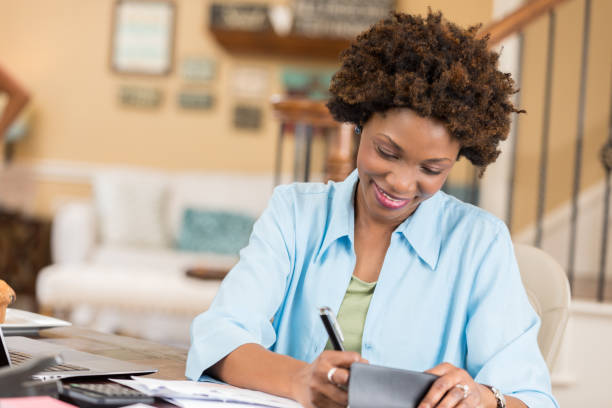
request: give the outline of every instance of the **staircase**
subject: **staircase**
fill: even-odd
[[[532,0],[482,30],[480,35],[490,34],[490,45],[501,51],[501,69],[512,72],[520,91],[516,96],[518,105],[528,113],[515,118],[509,139],[503,146],[499,162],[489,167],[483,180],[473,179],[474,186],[469,188],[479,191],[477,204],[506,220],[515,241],[535,244],[550,253],[566,268],[574,296],[612,302],[612,264],[606,257],[610,251],[608,218],[610,190],[612,93],[612,51],[609,46],[612,30],[607,18],[612,17],[612,2],[605,0]],[[510,1],[495,3],[507,7]],[[455,182],[451,175],[449,183]]]
[[[610,197],[610,170],[612,163],[612,50],[609,43],[612,36],[612,0],[532,0],[507,14],[500,11],[509,1],[494,1],[497,10],[505,16],[482,30],[483,35],[490,32],[492,46],[502,50],[500,64],[503,71],[512,72],[520,91],[516,96],[518,105],[528,112],[515,119],[509,140],[503,145],[499,161],[488,168],[483,180],[473,178],[468,190],[478,191],[478,205],[506,220],[515,242],[535,244],[554,256],[567,271],[572,288],[572,301],[569,320],[559,358],[552,374],[553,393],[561,406],[581,406],[600,407],[609,406],[609,369],[612,359],[609,347],[612,336],[612,263],[609,258],[612,248],[609,237]],[[466,165],[468,174],[474,174],[475,170]]]

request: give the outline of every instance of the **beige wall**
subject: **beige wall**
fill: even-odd
[[[432,11],[442,11],[445,17],[449,20],[463,26],[469,26],[481,23],[486,24],[492,18],[493,4],[493,0],[464,0],[460,1],[454,0],[396,0],[397,9],[403,11],[423,15],[427,13],[428,7],[431,7]]]
[[[83,162],[98,164],[126,164],[174,170],[189,169],[221,169],[264,172],[273,171],[277,126],[271,114],[267,98],[280,90],[279,75],[283,66],[334,68],[335,62],[304,59],[261,58],[232,55],[219,46],[207,31],[209,1],[191,0],[177,0],[174,70],[169,76],[149,78],[114,74],[109,68],[109,55],[113,0],[21,0],[0,2],[0,62],[33,93],[35,120],[32,133],[17,146],[16,163],[40,163],[44,161]],[[258,132],[239,131],[232,127],[231,109],[237,99],[230,92],[229,76],[232,68],[245,65],[262,67],[270,73],[268,94],[254,102],[264,107],[264,124]],[[208,87],[218,99],[213,110],[202,112],[190,112],[179,109],[175,103],[177,92],[185,86],[177,72],[178,64],[187,56],[209,56],[218,62],[217,78]],[[445,13],[448,18],[464,25],[490,20],[491,0],[472,0],[459,2],[452,0],[414,1],[400,0],[397,7],[401,10],[425,14],[428,5]],[[129,109],[118,105],[117,94],[120,86],[133,84],[159,87],[165,94],[161,108],[153,110]],[[88,186],[66,186],[54,181],[40,180],[36,196],[35,212],[50,214],[54,201],[68,197],[89,195]],[[286,165],[290,169],[291,143],[285,145]]]
[[[3,61],[34,94],[38,121],[35,132],[19,146],[18,158],[22,160],[50,159],[88,161],[99,163],[126,163],[172,169],[196,168],[207,169],[231,168],[256,171],[269,170],[273,162],[274,131],[266,97],[279,91],[278,77],[280,64],[315,65],[310,61],[261,58],[239,58],[227,54],[206,32],[207,9],[205,1],[178,1],[174,72],[166,77],[149,78],[114,74],[109,68],[109,49],[113,0],[97,1],[66,0],[50,2],[27,0],[16,2],[3,2],[0,17],[1,37],[20,40],[3,42],[0,51]],[[230,69],[242,65],[253,65],[267,69],[270,80],[268,96],[252,101],[266,107],[264,125],[259,132],[236,131],[231,124],[231,109],[234,99],[229,90],[228,77]],[[177,65],[184,57],[194,55],[210,56],[218,61],[218,76],[208,88],[212,90],[218,102],[214,109],[204,112],[191,112],[179,109],[175,102],[177,92],[184,86],[177,72]],[[117,104],[117,93],[120,85],[141,84],[159,87],[164,93],[163,105],[156,110],[127,109]]]

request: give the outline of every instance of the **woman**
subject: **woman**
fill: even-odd
[[[332,80],[329,107],[336,120],[354,123],[361,136],[356,170],[343,183],[299,184],[277,187],[265,212],[255,225],[249,244],[241,253],[241,259],[225,279],[210,309],[194,320],[186,376],[197,380],[203,371],[240,387],[256,389],[295,399],[306,407],[346,407],[350,363],[357,361],[430,372],[439,376],[419,407],[554,407],[548,372],[537,345],[538,317],[530,306],[522,286],[509,234],[503,222],[479,209],[463,203],[439,191],[458,157],[464,156],[482,169],[496,159],[498,142],[508,136],[509,114],[517,111],[509,100],[514,91],[512,78],[496,70],[497,55],[487,50],[485,40],[475,39],[476,27],[464,30],[431,13],[424,18],[395,13],[359,36],[343,56],[341,67]],[[327,305],[337,312],[349,352],[326,350],[327,337],[316,310]]]
[[[4,143],[5,135],[8,131],[10,127],[18,117],[25,107],[30,98],[26,90],[18,83],[0,66],[0,97],[6,94],[7,101],[4,105],[0,103],[0,149]],[[8,163],[12,160],[14,145],[12,143],[4,145],[4,161]],[[2,98],[0,98],[0,102],[2,102]]]
[[[0,93],[7,93],[8,101],[3,111],[0,111],[0,142],[2,141],[5,133],[16,118],[28,102],[29,98],[27,91],[19,84],[0,66]]]

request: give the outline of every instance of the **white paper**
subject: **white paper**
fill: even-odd
[[[139,391],[147,395],[163,398],[185,408],[222,406],[226,407],[241,406],[239,407],[252,406],[282,408],[301,408],[300,404],[292,400],[257,391],[240,388],[225,384],[219,384],[207,382],[164,380],[134,376],[132,380],[112,379],[116,382]]]

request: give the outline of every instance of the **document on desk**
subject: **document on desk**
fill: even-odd
[[[292,400],[275,396],[265,393],[236,387],[226,384],[219,383],[169,380],[163,380],[133,376],[133,380],[112,379],[116,382],[139,391],[145,394],[165,399],[183,408],[232,408],[259,407],[282,408],[302,408],[300,404]]]

